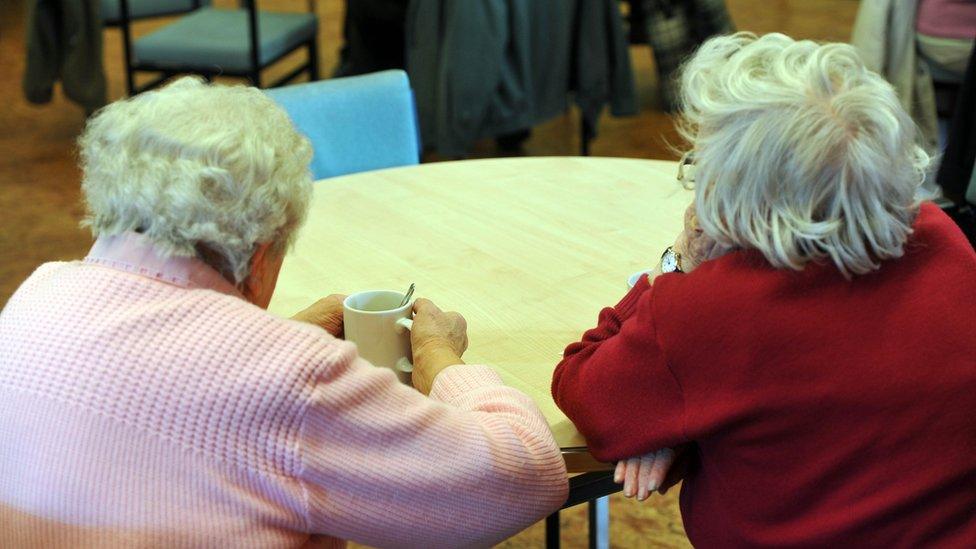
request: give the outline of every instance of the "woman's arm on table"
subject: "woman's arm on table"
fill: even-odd
[[[315,386],[302,431],[303,482],[308,490],[310,530],[376,546],[426,546],[491,545],[516,533],[558,508],[566,500],[568,484],[564,461],[543,416],[531,399],[514,388],[504,386],[496,373],[486,366],[460,364],[462,326],[423,300],[418,300],[414,325],[415,361],[418,389],[430,391],[430,398],[399,383],[391,371],[375,367],[358,357],[353,346],[342,342],[323,378]],[[444,322],[430,333],[446,334],[444,338],[430,337],[428,343],[416,340],[432,322]]]
[[[619,459],[614,476],[615,482],[623,483],[625,496],[643,500],[655,489],[666,489],[677,481],[676,475],[666,476],[676,458],[676,452],[665,446],[686,440],[683,425],[683,398],[680,387],[656,338],[652,283],[661,272],[659,266],[639,282],[615,307],[601,310],[598,326],[586,332],[581,341],[568,347],[554,374],[552,389],[556,402],[584,434],[594,455],[603,454],[607,460]],[[698,226],[694,206],[686,208],[683,230],[672,248],[681,255],[681,267],[684,272],[691,272],[702,262],[724,255],[730,250],[704,235]],[[667,440],[656,446],[648,440]]]
[[[601,311],[598,325],[585,333],[581,341],[568,346],[554,373],[552,387],[554,400],[584,436],[593,455],[602,461],[614,461],[640,455],[685,441],[683,425],[683,395],[656,337],[652,312],[654,290],[643,277],[634,288],[614,307]]]

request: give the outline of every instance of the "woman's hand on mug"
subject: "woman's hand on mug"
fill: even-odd
[[[415,301],[413,309],[414,314],[411,332],[411,342],[413,357],[413,369],[412,380],[415,387],[424,394],[428,394],[436,375],[449,366],[463,363],[461,356],[467,348],[468,343],[466,322],[462,316],[455,312],[443,312],[429,300],[421,298]]]
[[[674,250],[681,256],[681,267],[683,272],[690,272],[703,262],[720,257],[733,249],[721,244],[705,234],[699,226],[694,202],[686,210],[684,220],[684,228],[674,244]]]
[[[654,452],[650,452],[645,455],[618,461],[614,475],[614,483],[623,483],[623,493],[626,498],[635,497],[639,501],[644,501],[650,493],[660,488],[664,482],[668,471],[675,460],[675,452],[671,449],[665,448]]]
[[[345,295],[333,294],[319,300],[309,307],[295,314],[292,319],[312,324],[322,328],[335,337],[340,338],[343,336],[343,303],[346,297]]]

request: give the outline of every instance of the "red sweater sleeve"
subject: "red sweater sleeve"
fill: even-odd
[[[585,437],[591,452],[598,460],[611,461],[634,456],[687,441],[684,431],[683,412],[683,399],[680,388],[667,363],[665,355],[658,342],[653,319],[653,290],[644,277],[615,307],[601,310],[598,326],[586,332],[581,341],[567,347],[562,361],[555,370],[552,386],[553,399]]]

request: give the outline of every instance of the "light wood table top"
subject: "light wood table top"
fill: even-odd
[[[316,182],[308,220],[293,251],[286,257],[269,311],[287,317],[328,293],[350,293],[370,289],[404,289],[415,281],[418,297],[429,297],[443,309],[460,311],[468,320],[470,345],[464,361],[491,365],[506,382],[531,396],[545,414],[572,472],[601,469],[585,451],[585,441],[549,396],[551,376],[564,348],[596,323],[599,309],[617,302],[626,291],[629,274],[653,266],[682,229],[683,213],[693,196],[676,181],[676,162],[604,158],[555,157],[456,161],[362,173]]]

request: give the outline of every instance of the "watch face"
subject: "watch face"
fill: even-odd
[[[667,273],[676,271],[678,268],[676,255],[672,252],[663,254],[665,255],[662,258],[662,272]]]

